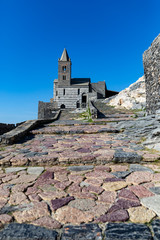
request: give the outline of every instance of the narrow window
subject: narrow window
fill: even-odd
[[[56,96],[58,96],[58,91],[56,91]]]
[[[66,66],[63,66],[62,69],[65,73],[66,70]]]
[[[63,95],[65,95],[65,89],[63,89]]]
[[[63,80],[66,80],[66,75],[63,75]]]
[[[80,89],[78,89],[78,95],[80,95]]]

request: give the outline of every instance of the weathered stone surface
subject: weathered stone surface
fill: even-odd
[[[100,195],[98,197],[98,201],[108,203],[113,203],[115,201],[116,197],[116,193],[111,191],[105,191]]]
[[[155,173],[153,176],[152,181],[155,182],[160,182],[160,173]]]
[[[103,182],[103,179],[93,178],[88,178],[83,182],[85,183],[91,185],[89,184],[97,186],[101,186]]]
[[[5,200],[9,197],[10,193],[9,189],[4,189],[1,185],[0,190],[0,201],[3,200]]]
[[[24,175],[21,175],[17,178],[10,181],[9,183],[11,184],[15,184],[28,183],[35,181],[37,179],[37,175],[28,175],[22,174]]]
[[[105,182],[102,186],[103,189],[105,189],[105,191],[114,191],[119,190],[126,187],[128,184],[124,181],[117,181],[115,182]]]
[[[87,223],[93,220],[93,215],[83,212],[82,211],[75,208],[69,207],[70,206],[65,206],[57,210],[55,214],[53,214],[53,217],[58,221],[64,224],[70,223],[75,225],[80,224],[84,222]]]
[[[111,205],[112,204],[106,204],[96,203],[98,204],[93,207],[88,211],[86,212],[88,212],[94,216],[94,218],[98,218],[99,217],[107,212]]]
[[[112,170],[112,174],[115,172],[121,172],[128,171],[128,165],[125,165],[115,164],[110,166]]]
[[[158,109],[159,111],[159,72],[160,64],[159,66],[160,43],[159,38],[160,40],[160,35],[158,35],[154,40],[149,48],[144,52],[143,57],[143,62],[145,79],[146,89],[146,110],[148,114],[155,114]]]
[[[117,205],[122,209],[128,209],[128,208],[140,206],[140,202],[138,201],[134,201],[122,198],[118,199],[118,201],[116,202],[116,206]]]
[[[109,105],[113,106],[117,108],[121,108],[120,107],[128,109],[141,109],[145,107],[146,101],[145,81],[145,80],[144,76],[140,78],[136,81],[136,82],[130,85],[130,86],[123,90],[121,92],[110,99],[109,100]]]
[[[153,221],[151,225],[153,230],[154,238],[154,240],[159,240],[160,238],[160,220],[158,219],[157,219]]]
[[[42,184],[42,185],[46,184],[51,181],[54,177],[54,173],[49,171],[47,171],[40,176],[38,178],[36,182],[36,184],[37,186]],[[32,175],[27,175],[30,176]]]
[[[160,187],[150,187],[149,190],[155,194],[160,195]]]
[[[95,201],[88,199],[78,199],[71,201],[68,205],[68,206],[79,209],[79,210],[86,211],[90,210],[96,205],[95,202]]]
[[[104,215],[101,216],[95,221],[100,222],[114,222],[121,221],[123,222],[128,220],[129,216],[127,211],[123,209],[121,209],[119,210],[113,211]]]
[[[44,167],[28,167],[27,172],[28,174],[32,174],[39,175],[44,171]]]
[[[59,222],[52,218],[48,216],[44,216],[46,217],[42,217],[32,222],[31,223],[31,224],[47,228],[52,229],[57,229],[61,228],[61,224]]]
[[[10,168],[6,168],[5,171],[7,173],[9,173],[21,171],[26,169],[26,167],[8,167]]]
[[[116,151],[114,155],[113,161],[116,163],[123,163],[121,162],[126,163],[135,163],[139,162],[138,163],[142,160],[142,156],[138,155],[139,154],[132,152],[134,153],[130,152],[124,152]]]
[[[89,239],[94,240],[101,240],[103,239],[102,235],[102,231],[97,224],[84,224],[86,225],[76,226],[66,226],[63,231],[61,240],[85,240]]]
[[[159,205],[160,201],[160,196],[158,195],[153,196],[144,198],[141,200],[141,204],[155,212],[159,217],[160,215],[160,203]]]
[[[57,240],[58,233],[56,231],[45,229],[47,228],[35,226],[33,225],[27,224],[11,223],[3,229],[0,233],[0,239],[15,240],[21,239],[26,240],[32,240],[30,239],[37,240],[35,239],[42,240],[46,239],[53,240]]]
[[[131,172],[129,171],[119,171],[111,173],[118,178],[122,178],[122,179],[128,176]]]
[[[91,165],[84,165],[80,166],[72,166],[68,167],[68,170],[71,171],[77,171],[75,172],[83,171],[92,170],[93,168],[93,166]]]
[[[145,171],[147,172],[142,171],[139,171],[131,173],[127,178],[126,176],[126,182],[130,183],[139,184],[149,182],[152,180],[153,174],[149,172]]]
[[[0,223],[5,224],[7,224],[11,222],[12,220],[12,216],[11,216],[7,214],[1,214],[0,217]]]
[[[98,194],[102,193],[104,190],[102,187],[94,186],[95,185],[90,185],[86,187],[83,187],[82,192],[88,192]]]
[[[11,205],[25,204],[29,203],[29,202],[25,194],[21,192],[17,192],[12,194],[11,193],[10,198],[8,203]]]
[[[103,171],[110,172],[111,170],[110,166],[104,165],[97,165],[99,166],[95,166],[94,170],[95,168],[95,171]]]
[[[128,211],[130,217],[130,221],[134,222],[135,223],[144,223],[148,222],[147,223],[151,221],[156,215],[153,211],[142,206],[139,207],[129,208]]]
[[[84,176],[80,176],[75,174],[71,174],[68,176],[69,180],[69,181],[78,182],[79,183],[83,181],[84,180]]]
[[[42,199],[45,201],[50,201],[55,199],[58,198],[66,197],[67,195],[67,193],[61,190],[62,191],[60,191],[56,190],[58,191],[46,192],[42,192],[38,194],[41,198]]]
[[[113,178],[114,176],[110,173],[99,171],[93,171],[91,172],[90,172],[86,174],[85,175],[86,178],[97,178],[95,179],[99,178],[97,179]]]
[[[151,169],[145,166],[138,164],[131,164],[130,167],[130,171],[147,171],[153,173],[155,172]]]
[[[119,240],[123,239],[130,240],[152,240],[152,236],[150,231],[148,227],[146,225],[142,224],[126,223],[128,224],[120,223],[108,223],[106,227],[105,236],[104,240]]]
[[[17,222],[21,223],[26,222],[33,221],[39,218],[44,216],[48,216],[50,215],[49,213],[47,204],[44,202],[34,202],[34,206],[31,209],[22,211],[17,211],[13,213],[13,215]]]
[[[139,200],[133,192],[127,189],[123,189],[118,193],[118,197],[121,198],[122,198],[133,201],[138,201],[139,203]]]
[[[140,198],[151,197],[149,196],[154,196],[154,194],[143,186],[141,185],[137,185],[139,186],[129,186],[129,188],[134,194]]]
[[[54,187],[60,190],[64,190],[70,185],[71,185],[72,182],[70,181],[63,181],[65,182],[56,181],[58,182],[54,184]]]
[[[51,207],[53,211],[57,210],[57,209],[62,207],[68,204],[70,201],[75,200],[75,198],[71,196],[65,198],[63,198],[52,200],[51,201]]]

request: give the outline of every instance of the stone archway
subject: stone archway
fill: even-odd
[[[65,109],[65,105],[63,103],[60,107],[61,109]]]

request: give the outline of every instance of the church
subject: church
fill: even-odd
[[[90,78],[71,78],[71,67],[72,65],[71,60],[69,57],[66,49],[64,49],[64,50],[61,57],[58,61],[58,79],[54,79],[54,96],[53,100],[56,104],[58,108],[84,108],[87,106],[87,102],[90,100],[94,100],[100,98],[105,98],[106,96],[106,88],[105,81],[100,82],[96,83],[91,83],[91,82]]]
[[[89,100],[90,101],[94,101],[98,99],[103,99],[111,96],[117,94],[117,92],[107,90],[106,87],[105,81],[100,81],[95,83],[91,83],[91,79],[89,78],[72,78],[71,75],[71,68],[72,64],[71,59],[70,59],[66,49],[64,49],[62,55],[60,59],[58,59],[58,79],[54,79],[53,94],[53,98],[51,98],[50,102],[46,103],[41,101],[39,101],[38,112],[38,119],[42,119],[51,118],[52,116],[52,112],[59,109],[67,109],[84,108],[88,107]]]

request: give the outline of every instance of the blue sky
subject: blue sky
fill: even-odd
[[[79,1],[71,0],[0,0],[0,122],[14,123],[37,118],[38,105],[38,101],[49,101],[53,96],[53,80],[57,77],[58,59],[62,53],[65,46],[72,61],[72,77],[90,77],[93,82],[105,80],[108,89],[119,91],[127,87],[143,75],[143,69],[142,54],[150,45],[153,40],[160,32],[160,13],[159,15],[160,4],[160,0],[83,0]]]

